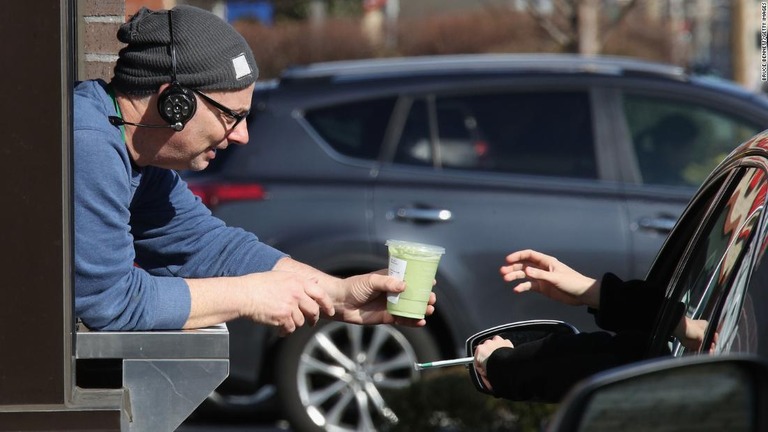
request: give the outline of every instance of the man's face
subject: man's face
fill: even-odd
[[[199,171],[205,169],[216,156],[217,151],[226,149],[231,143],[245,145],[249,139],[246,120],[238,121],[238,117],[242,117],[250,108],[254,84],[244,89],[236,91],[220,92],[205,92],[201,95],[193,93],[197,98],[197,108],[195,114],[182,131],[174,133],[158,153],[154,165],[170,169]]]

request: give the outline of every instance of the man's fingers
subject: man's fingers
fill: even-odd
[[[430,305],[434,305],[436,302],[437,301],[436,294],[435,292],[431,292],[428,301],[428,305]],[[429,307],[431,306],[427,306],[429,311]],[[435,308],[432,306],[432,310],[433,309]],[[429,312],[428,314],[430,314]]]
[[[425,316],[429,316],[433,314],[435,310],[435,307],[431,305],[428,305],[425,314]]]
[[[330,297],[318,284],[313,282],[305,289],[305,293],[311,298],[320,309],[320,311],[324,313],[328,316],[333,316],[335,313],[335,308],[333,303]],[[316,312],[312,312],[313,316]]]
[[[305,316],[302,310],[301,310],[297,308],[292,310],[292,315],[293,330],[294,332],[296,328],[303,326],[305,322]]]
[[[314,299],[309,296],[305,296],[307,297],[302,298],[298,306],[302,317],[307,319],[311,325],[315,324],[319,318],[321,310],[320,306]]]
[[[283,336],[289,335],[295,331],[297,327],[296,323],[297,315],[301,316],[301,314],[298,310],[294,310],[291,315],[291,317],[286,319],[280,326],[280,335]],[[303,324],[303,315],[301,318]]]
[[[414,319],[396,316],[394,318],[394,323],[398,325],[406,326],[411,327],[422,327],[426,325],[426,319]]]
[[[405,288],[405,282],[399,280],[391,276],[374,273],[370,274],[371,279],[370,283],[373,288],[380,291],[396,293],[402,292]]]

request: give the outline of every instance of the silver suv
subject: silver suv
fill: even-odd
[[[252,143],[222,151],[206,172],[185,174],[186,179],[220,219],[256,233],[262,240],[329,273],[344,276],[387,267],[386,239],[401,239],[445,246],[437,277],[438,310],[423,330],[384,326],[370,328],[329,323],[281,339],[265,327],[239,321],[231,323],[231,374],[208,402],[219,407],[256,409],[276,395],[283,413],[296,431],[364,431],[378,420],[397,418],[378,393],[381,388],[403,386],[419,378],[412,363],[462,355],[465,339],[476,331],[506,322],[546,318],[565,320],[585,331],[596,328],[587,313],[532,295],[514,295],[498,274],[507,252],[530,247],[558,257],[586,274],[599,275],[609,270],[625,278],[642,278],[687,202],[712,168],[740,143],[768,126],[767,98],[718,79],[687,76],[680,68],[620,58],[584,58],[562,55],[468,55],[323,63],[288,69],[279,80],[261,83],[254,92],[252,115],[247,120]]]

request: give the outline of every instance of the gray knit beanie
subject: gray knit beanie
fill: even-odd
[[[251,50],[244,38],[229,24],[210,12],[192,6],[180,5],[172,9],[173,44],[176,61],[176,79],[182,86],[203,90],[239,90],[252,84],[258,76],[258,70]],[[172,81],[171,35],[169,31],[169,12],[165,10],[155,11],[142,7],[131,19],[120,27],[117,36],[120,41],[127,44],[120,52],[114,71],[112,83],[117,89],[130,94],[148,94],[157,91],[159,86]]]

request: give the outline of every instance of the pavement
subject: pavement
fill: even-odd
[[[183,423],[176,431],[177,432],[258,432],[291,432],[291,429],[287,421],[283,420],[265,419],[243,419],[233,418],[207,419],[199,418],[193,415]]]

